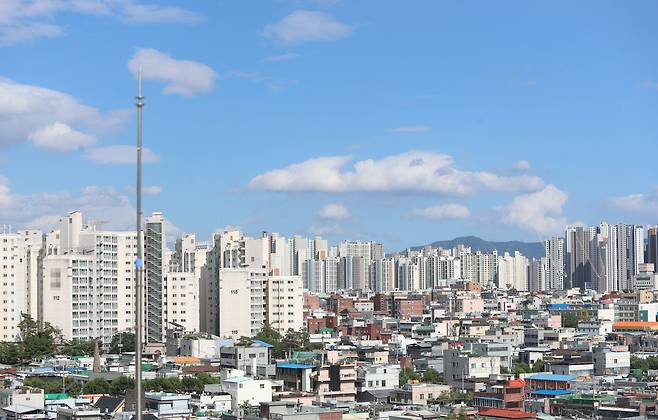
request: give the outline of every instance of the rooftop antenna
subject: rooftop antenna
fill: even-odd
[[[142,67],[140,66],[138,73],[138,94],[136,98],[137,120],[137,143],[136,150],[137,154],[136,175],[136,220],[137,242],[137,258],[135,262],[136,273],[135,302],[135,380],[136,402],[136,411],[135,420],[143,420],[143,400],[142,395],[143,391],[142,378],[142,356],[143,312],[143,295],[142,291],[143,285],[143,248],[142,225],[142,113],[142,109],[144,105],[142,93]]]

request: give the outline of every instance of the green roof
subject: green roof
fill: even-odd
[[[148,372],[154,371],[156,370],[156,366],[154,364],[150,363],[142,363],[142,370]]]
[[[334,329],[333,328],[325,327],[326,328],[321,328],[319,331],[323,333],[329,333],[334,332]]]
[[[45,394],[44,396],[45,400],[53,400],[68,399],[69,397],[69,395],[65,393],[53,393],[51,394]]]

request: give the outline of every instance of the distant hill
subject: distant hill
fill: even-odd
[[[518,251],[529,258],[540,258],[545,256],[545,252],[543,243],[537,242],[530,242],[512,241],[502,242],[488,241],[475,236],[465,236],[456,238],[451,240],[437,241],[430,244],[434,248],[440,247],[445,249],[449,249],[461,244],[472,248],[473,251],[477,251],[488,252],[496,249],[500,255],[506,251],[511,253]],[[413,251],[423,248],[423,246],[412,247]]]

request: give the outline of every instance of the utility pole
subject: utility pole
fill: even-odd
[[[142,380],[142,349],[143,317],[143,282],[144,264],[142,228],[142,114],[142,109],[144,105],[142,93],[142,70],[140,67],[138,75],[138,94],[136,98],[137,118],[137,133],[136,192],[136,221],[137,243],[137,258],[135,261],[136,281],[135,288],[135,380],[136,402],[136,420],[143,420],[143,404],[142,395],[143,391]]]

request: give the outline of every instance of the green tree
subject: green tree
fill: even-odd
[[[66,393],[73,396],[76,396],[80,394],[82,390],[82,388],[81,384],[70,377],[66,377],[64,381],[64,393]]]
[[[533,363],[531,371],[537,373],[546,371],[545,370],[545,365],[543,360],[542,359],[538,359]]]
[[[580,318],[578,314],[574,312],[565,312],[561,314],[561,323],[562,327],[571,328],[577,328]]]
[[[134,380],[125,376],[119,376],[111,381],[110,386],[110,392],[112,395],[119,396],[125,395],[127,390],[134,389],[135,385]]]
[[[82,391],[86,394],[111,394],[111,388],[110,384],[106,379],[102,378],[97,378],[92,380],[85,383]]]
[[[95,344],[93,340],[83,341],[85,340],[74,340],[63,343],[61,347],[60,345],[59,353],[70,356],[92,356],[94,353]]]
[[[399,385],[402,386],[410,381],[419,381],[420,379],[420,374],[419,374],[412,368],[405,368],[400,371],[399,378]]]
[[[239,346],[244,347],[251,345],[252,341],[252,338],[244,336],[241,336],[237,342],[236,344]]]
[[[39,377],[29,377],[24,380],[23,383],[24,386],[43,389],[45,393],[61,393],[63,389],[63,385],[61,380],[46,381]]]
[[[508,374],[510,373],[509,369],[505,366],[501,366],[500,371],[501,374]]]
[[[18,344],[14,343],[0,343],[0,363],[10,365],[15,365],[19,364],[22,360],[22,351]]]
[[[131,352],[135,351],[135,338],[134,333],[130,332],[124,332],[113,335],[110,346],[110,353],[114,353]]]
[[[514,375],[519,376],[520,374],[529,373],[532,371],[529,365],[525,363],[519,363],[513,367],[512,372]]]
[[[429,368],[425,370],[425,371],[422,378],[422,382],[427,383],[435,384],[439,384],[443,382],[443,378],[441,374],[436,370],[432,368]]]

